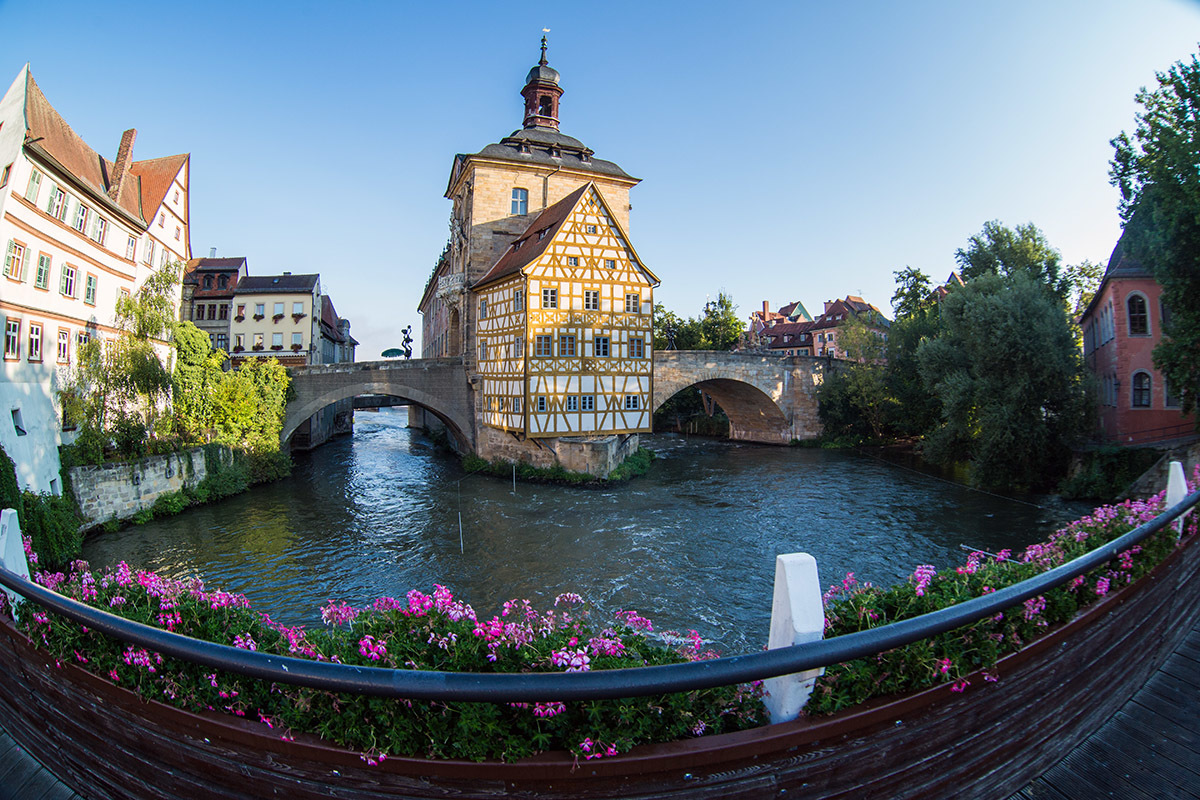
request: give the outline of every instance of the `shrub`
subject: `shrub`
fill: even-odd
[[[151,521],[154,517],[154,512],[152,508],[144,508],[134,513],[130,520],[134,525],[142,525]]]
[[[187,496],[181,491],[160,495],[156,500],[151,510],[153,516],[157,518],[173,516],[181,512],[189,503]]]
[[[42,562],[52,567],[61,567],[80,555],[82,546],[81,521],[71,497],[48,494],[40,494],[26,491],[21,494],[19,509],[19,521],[23,534],[30,538],[32,547],[40,554]]]
[[[1060,485],[1058,492],[1068,499],[1082,499],[1112,501],[1122,493],[1148,469],[1156,463],[1162,455],[1159,451],[1149,448],[1124,448],[1113,445],[1108,445],[1082,455],[1077,470]]]
[[[112,435],[118,454],[125,459],[136,459],[145,456],[147,451],[147,431],[143,422],[137,417],[130,415],[121,415],[113,426]]]

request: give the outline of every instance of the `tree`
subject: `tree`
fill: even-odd
[[[1044,488],[1064,471],[1072,442],[1087,426],[1089,405],[1082,362],[1060,303],[1048,293],[1037,276],[1021,270],[1006,274],[983,274],[947,295],[940,303],[941,333],[920,345],[916,353],[922,378],[942,404],[941,424],[926,439],[925,454],[939,464],[968,461],[974,483],[1013,489]]]
[[[891,421],[895,417],[897,402],[887,382],[887,371],[884,365],[887,347],[886,340],[876,331],[879,321],[865,314],[851,315],[839,325],[837,339],[850,362],[828,372],[820,393],[821,410],[823,425],[840,427],[842,433],[855,434],[864,425],[872,438],[882,438],[888,434]]]
[[[925,384],[918,369],[917,352],[922,343],[937,336],[940,329],[939,303],[934,295],[930,277],[918,269],[907,267],[894,273],[898,287],[892,298],[895,319],[889,330],[887,345],[887,381],[896,404],[893,422],[894,433],[903,436],[921,436],[936,425],[940,417],[940,404],[936,396]]]
[[[967,282],[988,274],[1011,275],[1024,272],[1045,286],[1065,303],[1070,290],[1070,283],[1061,273],[1059,252],[1050,246],[1043,233],[1034,224],[1018,225],[1014,231],[994,220],[985,223],[980,233],[969,238],[968,248],[956,250],[955,258],[960,267],[962,279]]]
[[[1136,128],[1132,136],[1123,132],[1111,141],[1115,151],[1109,177],[1121,193],[1120,212],[1124,225],[1123,243],[1132,259],[1153,271],[1163,291],[1163,301],[1172,314],[1163,327],[1164,336],[1154,352],[1155,366],[1163,372],[1186,413],[1200,407],[1200,305],[1195,298],[1200,297],[1200,63],[1194,53],[1189,60],[1175,63],[1167,72],[1155,74],[1159,85],[1152,91],[1143,87],[1135,97],[1143,110],[1136,115]]]
[[[190,322],[183,322],[177,326],[173,341],[176,354],[175,370],[172,376],[172,393],[176,430],[187,439],[196,440],[213,425],[213,397],[223,378],[222,366],[227,356],[222,350],[211,350],[209,336]]]
[[[672,339],[677,350],[730,350],[740,340],[743,330],[743,324],[736,314],[737,307],[729,296],[722,292],[715,300],[707,302],[701,317],[685,319],[668,310],[660,303],[656,303],[654,309],[654,347],[662,351],[668,349]]]

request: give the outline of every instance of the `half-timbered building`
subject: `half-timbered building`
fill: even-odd
[[[649,432],[652,394],[652,293],[659,280],[639,260],[621,225],[594,183],[588,183],[539,214],[472,290],[477,310],[478,369],[482,393],[480,421],[485,425],[531,438]]]

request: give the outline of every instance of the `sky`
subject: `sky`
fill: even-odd
[[[955,266],[954,254],[988,221],[1037,225],[1067,263],[1106,262],[1120,233],[1116,191],[1107,179],[1112,137],[1135,126],[1136,92],[1175,62],[1190,57],[1200,40],[1200,2],[1173,0],[1007,0],[1003,2],[787,2],[754,4],[623,2],[596,4],[223,2],[197,4],[0,0],[0,82],[6,87],[26,62],[52,105],[94,149],[113,159],[123,130],[137,128],[135,160],[190,152],[192,255],[246,256],[251,274],[320,273],[323,287],[360,342],[359,361],[399,345],[405,324],[420,335],[419,296],[447,237],[451,203],[443,197],[455,153],[475,153],[522,126],[524,76],[537,61],[543,28],[549,28],[549,63],[562,75],[561,129],[643,181],[632,190],[630,237],[643,261],[663,281],[654,298],[682,316],[696,316],[719,291],[731,295],[743,319],[768,300],[773,308],[798,299],[814,314],[829,300],[855,293],[889,313],[895,270],[915,266],[941,282]]]

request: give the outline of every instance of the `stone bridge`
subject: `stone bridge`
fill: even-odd
[[[825,371],[830,368],[831,361],[825,358],[800,356],[782,357],[775,355],[712,351],[659,351],[654,356],[653,410],[657,409],[678,392],[694,386],[713,399],[730,419],[730,439],[786,445],[793,439],[812,439],[821,433],[816,394]]]
[[[794,357],[714,351],[658,351],[654,357],[653,409],[657,410],[668,398],[694,386],[718,404],[730,419],[731,439],[785,445],[793,439],[809,439],[820,435],[816,391],[830,362],[823,358],[798,356]],[[363,395],[379,395],[397,398],[425,409],[444,423],[462,451],[476,452],[475,399],[467,368],[458,357],[453,358],[345,363],[291,368],[295,398],[290,404],[280,439],[285,443],[304,421],[330,403]]]
[[[443,422],[462,448],[473,452],[475,440],[474,418],[466,372],[461,357],[402,361],[355,362],[290,368],[296,397],[287,405],[287,414],[281,434],[281,441],[286,442],[302,423],[321,409],[337,401],[362,395],[383,395],[399,398],[424,408]]]

